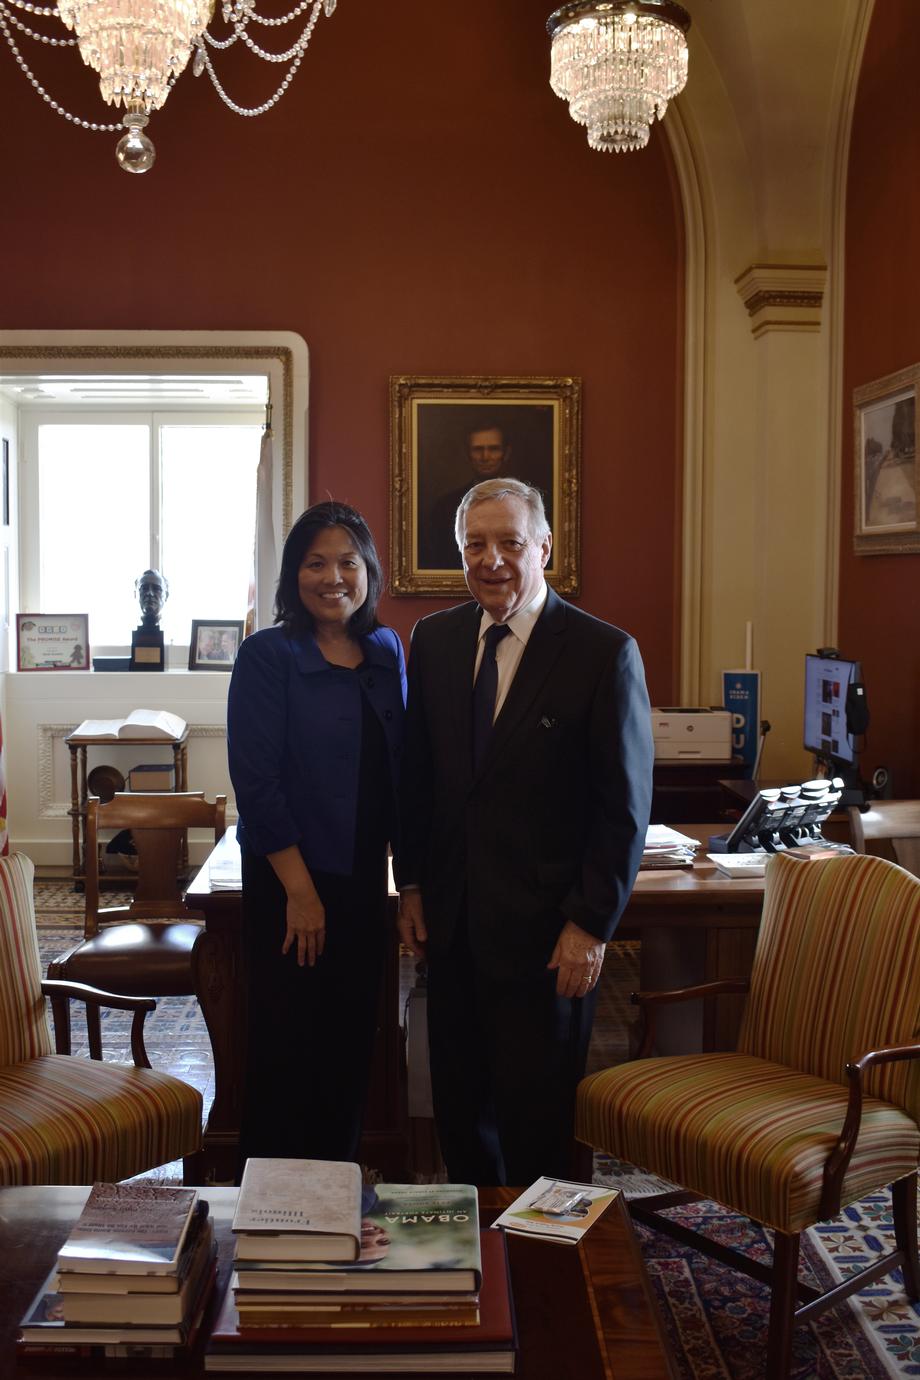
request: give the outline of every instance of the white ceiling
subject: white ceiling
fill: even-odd
[[[205,408],[225,408],[229,406],[264,407],[268,394],[268,381],[265,375],[191,375],[121,374],[117,375],[40,373],[33,375],[0,375],[0,395],[19,407],[93,407],[130,406],[150,408],[198,407]]]

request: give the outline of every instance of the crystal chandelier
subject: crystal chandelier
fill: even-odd
[[[206,70],[220,98],[235,114],[252,117],[264,114],[280,100],[298,69],[321,13],[330,18],[338,0],[301,0],[287,14],[269,18],[256,12],[256,0],[224,0],[221,14],[227,33],[216,38],[207,27],[213,16],[216,0],[58,0],[57,6],[36,5],[25,0],[0,0],[0,28],[20,68],[40,97],[59,115],[81,128],[98,132],[126,132],[115,147],[120,167],[137,174],[150,169],[156,156],[153,144],[144,131],[150,113],[162,106],[194,50],[193,73],[199,77]],[[77,47],[84,62],[99,73],[101,95],[113,106],[124,105],[125,113],[120,124],[91,122],[69,113],[56,102],[34,74],[20,51],[20,36],[51,47]],[[246,108],[230,99],[215,72],[210,51],[228,49],[240,41],[261,61],[288,66],[274,93],[261,105]],[[250,24],[276,28],[303,18],[299,33],[284,51],[266,51],[248,32]],[[35,31],[18,15],[24,13],[44,21],[59,21],[75,33],[75,38],[58,37],[52,30]]]
[[[568,102],[571,118],[586,126],[589,146],[602,151],[640,150],[647,144],[652,120],[664,117],[668,101],[682,90],[687,80],[688,55],[685,35],[690,26],[690,15],[673,0],[576,0],[557,9],[546,23],[552,39],[550,84],[555,93]]]

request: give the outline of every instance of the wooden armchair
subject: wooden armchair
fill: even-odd
[[[200,1151],[203,1101],[199,1092],[172,1076],[152,1071],[143,1043],[143,1018],[156,1004],[149,998],[121,997],[73,983],[42,981],[33,904],[34,865],[22,853],[0,858],[0,1184],[89,1184],[96,1180],[117,1181]],[[97,1017],[100,1005],[133,1011],[132,1067],[70,1056],[69,999],[81,999]],[[44,998],[51,999],[55,1030],[55,1049],[53,1053]]]
[[[585,1145],[602,1148],[682,1186],[682,1191],[630,1203],[634,1217],[770,1285],[772,1296],[765,1374],[772,1380],[789,1375],[793,1326],[900,1266],[909,1299],[920,1297],[917,1231],[917,1170],[920,1146],[920,881],[888,861],[862,855],[803,862],[777,856],[767,868],[763,916],[737,1052],[645,1058],[591,1075],[579,1084],[575,1136]],[[897,1249],[823,1297],[797,1280],[800,1232],[891,1183]],[[661,1210],[697,1198],[710,1198],[775,1230],[772,1270],[659,1215]],[[636,994],[649,1013],[660,1002],[741,990],[745,983],[713,983],[681,993]]]
[[[84,939],[48,966],[49,978],[80,982],[125,995],[150,996],[193,995],[192,951],[202,929],[201,914],[185,905],[177,881],[183,831],[199,826],[213,830],[215,844],[225,831],[226,796],[218,796],[212,805],[199,793],[158,793],[116,793],[108,803],[91,796],[87,807]],[[100,908],[99,835],[104,828],[130,829],[138,860],[135,896],[128,906]],[[93,1058],[101,1057],[101,1032],[97,1007],[87,1009],[90,1051]]]
[[[853,846],[856,852],[887,857],[920,878],[920,801],[877,800],[872,802],[865,813],[852,806],[848,812]]]

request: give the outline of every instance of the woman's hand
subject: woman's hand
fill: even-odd
[[[298,966],[304,966],[305,961],[312,967],[323,953],[325,940],[325,912],[298,846],[292,846],[266,856],[285,891],[287,899],[286,912],[286,932],[281,952],[284,956],[295,946]]]
[[[311,968],[323,953],[325,940],[325,910],[314,888],[311,894],[288,894],[286,911],[287,930],[281,952],[286,955],[296,943],[297,964],[303,967],[305,959]]]

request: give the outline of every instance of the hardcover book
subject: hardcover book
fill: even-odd
[[[192,1303],[188,1316],[178,1323],[158,1325],[148,1323],[72,1324],[64,1321],[62,1295],[55,1290],[53,1272],[44,1283],[21,1321],[19,1344],[23,1351],[33,1345],[36,1349],[123,1345],[188,1346],[198,1328],[216,1279],[216,1266],[210,1261],[201,1279],[197,1297]]]
[[[355,1163],[301,1159],[251,1158],[245,1164],[232,1229],[236,1235],[235,1254],[238,1259],[255,1259],[356,1261],[359,1254],[361,1239],[361,1171]]]
[[[505,1241],[501,1234],[481,1233],[482,1284],[479,1305],[479,1323],[454,1328],[428,1324],[394,1327],[370,1326],[346,1331],[331,1327],[242,1327],[231,1290],[225,1296],[205,1356],[206,1371],[345,1371],[407,1373],[422,1371],[512,1373],[515,1362],[515,1333]]]
[[[284,1287],[330,1294],[334,1292],[358,1293],[390,1290],[474,1292],[480,1287],[481,1276],[477,1189],[471,1185],[441,1184],[379,1184],[365,1187],[362,1193],[361,1254],[354,1264],[308,1261],[298,1270],[284,1270]],[[249,1289],[264,1271],[273,1271],[274,1263],[237,1261],[240,1285]],[[272,1273],[270,1287],[278,1287],[279,1275]]]
[[[527,1189],[493,1222],[492,1227],[527,1236],[535,1236],[575,1245],[618,1196],[619,1190],[593,1185],[541,1177]]]
[[[184,1256],[180,1276],[180,1287],[174,1292],[152,1292],[141,1289],[122,1293],[96,1292],[59,1292],[64,1320],[68,1324],[96,1324],[110,1327],[123,1323],[133,1325],[177,1325],[183,1322],[198,1296],[204,1276],[213,1264],[216,1254],[211,1226],[209,1221]]]
[[[81,1215],[58,1254],[59,1272],[173,1274],[176,1270],[197,1199],[196,1189],[137,1183],[113,1184],[96,1183],[92,1188]]]
[[[123,719],[84,720],[74,732],[73,736],[107,738],[114,740],[127,740],[139,738],[159,738],[172,741],[180,738],[187,728],[186,720],[168,711],[138,708],[132,711]]]

